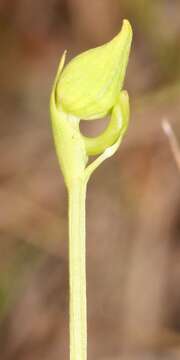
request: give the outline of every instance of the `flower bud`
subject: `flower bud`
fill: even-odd
[[[132,38],[132,31],[130,23],[124,19],[122,28],[119,34],[111,41],[104,45],[87,51],[74,58],[64,69],[57,80],[56,89],[56,105],[63,108],[65,112],[73,115],[85,120],[100,118],[108,114],[116,103],[123,85],[129,54]]]

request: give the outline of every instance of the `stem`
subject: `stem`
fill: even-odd
[[[81,179],[77,179],[72,185],[68,192],[69,198],[69,267],[70,289],[70,360],[86,360],[87,356],[87,319],[86,296],[86,257],[85,234],[85,211],[86,189],[86,182]]]

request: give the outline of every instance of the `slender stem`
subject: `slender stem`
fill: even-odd
[[[86,257],[85,234],[85,211],[86,189],[86,183],[82,180],[77,179],[73,184],[68,192],[69,196],[69,267],[70,289],[70,360],[86,360],[87,356],[87,317],[86,294]]]

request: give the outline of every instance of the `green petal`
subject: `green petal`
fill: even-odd
[[[123,91],[117,103],[114,107],[112,113],[112,117],[117,124],[118,121],[120,125],[120,129],[119,134],[115,141],[116,142],[110,143],[108,147],[104,147],[104,152],[99,156],[91,163],[86,167],[85,172],[85,178],[86,182],[87,182],[94,171],[107,159],[114,155],[115,153],[118,149],[120,145],[124,135],[127,129],[129,120],[129,99],[127,91]]]
[[[87,155],[91,156],[100,154],[105,151],[105,149],[111,146],[116,142],[119,137],[119,136],[123,136],[127,128],[129,120],[129,97],[127,92],[125,91],[121,91],[117,102],[113,108],[112,110],[111,119],[107,127],[104,131],[103,133],[96,137],[91,137],[83,136],[83,141],[84,139]]]
[[[119,34],[111,41],[104,45],[85,52],[76,57],[66,66],[61,74],[57,83],[57,106],[62,106],[64,111],[86,120],[99,118],[105,116],[111,109],[117,101],[121,88],[122,90],[127,65],[128,61],[132,38],[132,31],[130,23],[124,19],[122,28]]]

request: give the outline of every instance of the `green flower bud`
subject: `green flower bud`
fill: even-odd
[[[65,57],[66,53],[63,54],[52,90],[50,102],[50,108],[55,144],[58,157],[65,181],[68,188],[78,179],[83,177],[88,179],[90,175],[98,165],[107,158],[113,155],[118,148],[128,125],[129,115],[129,98],[127,92],[122,89],[128,60],[132,37],[132,32],[131,27],[128,21],[124,20],[121,32],[110,42],[100,47],[85,52],[76,57],[64,68]],[[86,120],[100,118],[108,114],[110,115],[111,119],[105,131],[97,137],[91,138],[82,135],[79,126],[80,119]],[[101,155],[92,163],[87,166],[88,157],[94,155]]]
[[[64,69],[57,80],[56,97],[57,107],[62,107],[64,111],[85,120],[100,118],[108,114],[116,103],[123,85],[129,54],[132,38],[132,31],[130,23],[124,19],[122,28],[119,34],[111,41],[104,45],[87,51],[74,58]]]

